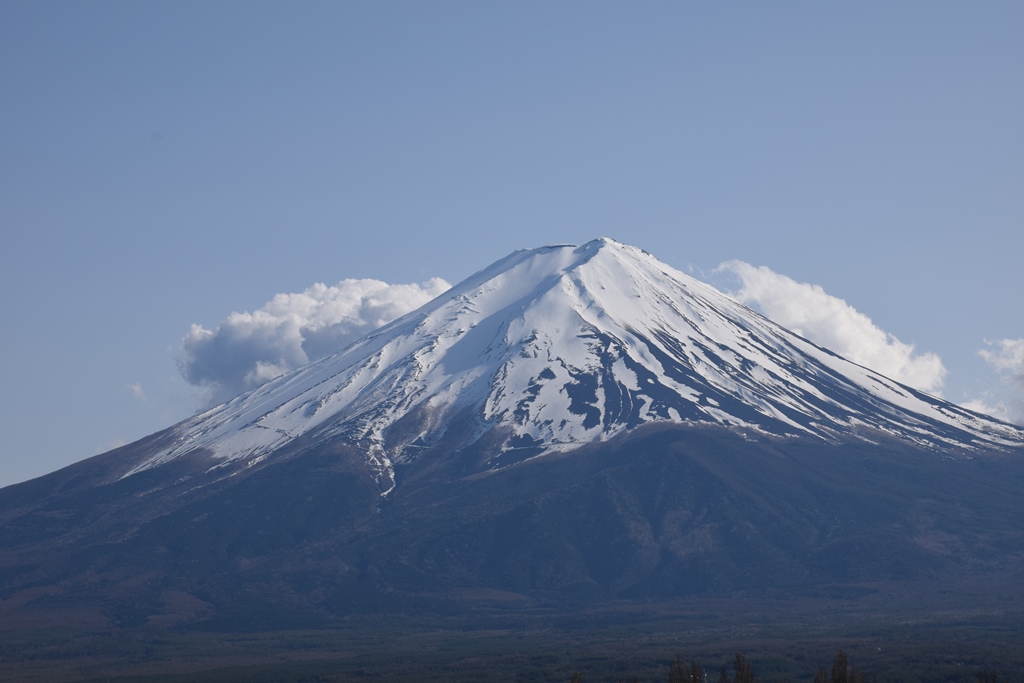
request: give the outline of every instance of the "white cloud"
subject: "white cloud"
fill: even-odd
[[[135,398],[140,401],[145,402],[147,401],[147,397],[140,382],[127,385],[127,387]]]
[[[992,392],[987,392],[981,397],[961,402],[960,405],[966,409],[992,416],[1005,421],[1011,422],[1015,421],[1011,410],[1004,402],[994,398]]]
[[[766,267],[756,267],[742,261],[734,260],[720,265],[715,272],[728,272],[740,278],[742,288],[731,294],[744,303],[757,305],[766,316],[781,325],[855,362],[901,382],[927,392],[938,393],[942,388],[947,372],[939,356],[933,353],[917,353],[913,344],[904,343],[875,325],[869,317],[855,309],[843,300],[828,294],[818,285],[797,282]]]
[[[979,354],[987,363],[1001,374],[1005,383],[1009,385],[1007,401],[999,401],[993,404],[990,396],[965,403],[965,407],[987,413],[1007,421],[1024,424],[1024,338],[1017,339],[985,340],[988,348],[979,350]]]
[[[192,384],[209,389],[214,402],[224,400],[307,363],[335,352],[361,336],[417,308],[450,288],[450,284],[438,277],[419,284],[392,284],[370,279],[346,279],[333,286],[317,283],[300,293],[280,294],[254,312],[233,313],[212,330],[194,324],[182,340],[180,370],[185,379]]]
[[[1024,338],[1019,339],[1005,339],[993,341],[986,340],[986,344],[991,347],[995,347],[995,350],[983,349],[979,351],[979,355],[994,368],[1011,376],[1015,381],[1024,385]]]

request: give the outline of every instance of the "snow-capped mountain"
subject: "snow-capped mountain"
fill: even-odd
[[[1019,590],[1024,545],[1024,431],[908,388],[822,349],[637,249],[604,239],[577,246],[553,246],[511,254],[419,309],[330,356],[164,431],[0,492],[0,623],[63,629],[70,615],[89,615],[90,630],[96,624],[237,624],[242,630],[285,627],[367,611],[438,609],[451,615],[465,612],[464,595],[513,596],[538,606],[691,596],[816,595],[919,581],[943,612],[971,579],[983,600],[1001,600]]]
[[[877,439],[884,434],[931,448],[964,450],[1019,446],[1024,440],[1023,430],[914,390],[842,358],[777,325],[710,286],[668,266],[641,250],[605,238],[579,246],[562,245],[515,252],[462,282],[433,301],[334,354],[175,426],[173,443],[141,461],[125,477],[190,454],[205,454],[212,469],[229,464],[257,464],[300,435],[313,443],[340,438],[365,448],[384,493],[394,487],[394,465],[412,460],[460,423],[457,447],[468,446],[486,436],[490,455],[484,467],[492,468],[610,438],[647,423],[711,423],[778,437],[808,436],[828,441]]]

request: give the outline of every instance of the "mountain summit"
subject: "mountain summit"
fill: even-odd
[[[188,455],[206,454],[210,468],[257,464],[300,436],[307,445],[340,439],[364,450],[385,494],[395,485],[395,467],[410,462],[442,441],[447,451],[479,446],[478,469],[496,469],[529,458],[611,438],[647,423],[712,423],[748,433],[838,441],[894,438],[942,451],[1017,446],[1024,440],[1023,430],[932,397],[846,360],[777,325],[710,286],[664,264],[641,250],[603,237],[580,246],[562,245],[515,252],[463,281],[433,301],[334,354],[175,426],[173,442],[127,469],[125,477]]]

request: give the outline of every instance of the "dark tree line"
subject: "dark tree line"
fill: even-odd
[[[734,657],[731,677],[727,666],[722,666],[718,673],[717,682],[715,676],[695,660],[687,661],[678,653],[669,664],[668,683],[757,683],[752,665],[742,654],[737,652]],[[840,649],[835,656],[830,670],[824,666],[820,666],[814,678],[814,683],[878,683],[877,675],[869,676],[851,664],[845,651]],[[977,674],[977,683],[1004,683],[998,677],[995,671],[985,670]],[[585,683],[582,674],[574,671],[569,683]],[[635,676],[630,679],[622,679],[619,683],[640,683],[640,679]],[[788,683],[788,679],[782,679],[782,683]]]
[[[813,683],[877,683],[877,676],[868,677],[855,666],[851,666],[844,650],[839,650],[834,659],[831,672],[824,666],[819,668]],[[695,659],[688,662],[678,653],[669,665],[668,683],[715,683],[714,678]],[[734,657],[731,677],[727,666],[722,666],[719,672],[717,683],[758,683],[753,667],[743,654],[737,652]],[[998,683],[994,673],[985,672],[978,675],[978,683]],[[570,683],[584,683],[582,675],[578,672],[573,672]],[[628,681],[623,680],[619,683],[640,683],[638,677],[634,677]]]

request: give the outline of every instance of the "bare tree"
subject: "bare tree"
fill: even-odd
[[[847,673],[848,667],[848,659],[844,650],[840,649],[836,655],[834,661],[831,674],[831,683],[848,683],[848,677]]]
[[[689,683],[704,683],[705,679],[705,673],[702,667],[696,660],[692,660],[691,662],[689,678],[688,679]]]
[[[685,662],[680,654],[676,653],[674,660],[670,663],[668,683],[688,683],[689,679]]]
[[[740,652],[735,653],[735,664],[734,662],[735,674],[734,683],[756,683],[756,679],[751,665]]]

